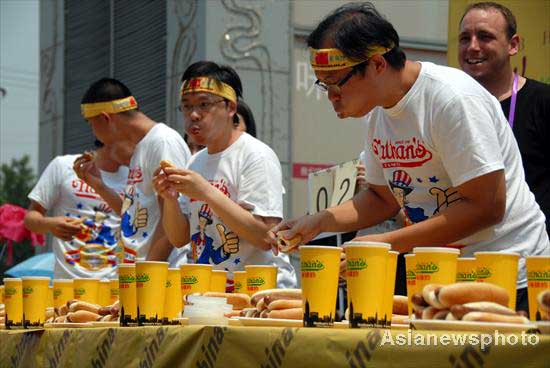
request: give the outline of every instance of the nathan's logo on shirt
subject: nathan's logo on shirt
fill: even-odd
[[[380,139],[374,138],[372,142],[372,146],[373,152],[381,162],[383,168],[402,167],[417,167],[421,166],[432,159],[432,153],[428,150],[420,139],[415,137],[405,140],[400,140],[393,142],[390,139],[384,142]]]
[[[127,185],[132,185],[143,182],[143,173],[140,167],[130,168],[127,180]]]
[[[209,183],[213,186],[219,190],[226,196],[230,198],[231,198],[231,196],[227,183],[224,179],[219,180],[221,181],[217,181],[209,180]],[[190,198],[190,203],[197,201],[196,199],[192,198]]]
[[[86,198],[98,200],[102,201],[102,198],[96,193],[94,189],[85,182],[84,181],[79,179],[76,179],[72,181],[71,185],[74,190],[75,196],[83,198]]]

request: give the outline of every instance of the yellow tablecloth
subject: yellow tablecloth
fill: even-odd
[[[487,346],[461,344],[461,338],[474,343],[479,334],[466,334],[455,332],[424,332],[405,330],[388,330],[366,329],[358,330],[336,329],[247,327],[171,326],[167,327],[60,329],[48,329],[31,332],[15,331],[0,331],[0,367],[197,367],[348,367],[352,368],[369,367],[548,367],[550,363],[550,336],[525,334],[502,335],[498,345],[494,342]]]

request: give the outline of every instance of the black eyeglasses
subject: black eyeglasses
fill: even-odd
[[[315,83],[316,87],[323,92],[328,92],[329,90],[330,89],[337,94],[341,94],[341,87],[345,85],[357,71],[357,67],[367,62],[367,60],[364,61],[354,66],[351,71],[344,76],[339,82],[332,84],[326,83],[321,81],[317,79]]]

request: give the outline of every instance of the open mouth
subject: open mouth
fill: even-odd
[[[477,65],[482,63],[487,60],[483,58],[469,58],[465,60],[467,64],[472,65]]]

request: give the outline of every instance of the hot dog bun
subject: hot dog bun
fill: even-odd
[[[538,294],[537,297],[537,302],[541,310],[542,310],[548,313],[545,314],[550,314],[550,290],[544,290]]]
[[[291,309],[274,310],[270,312],[267,314],[267,318],[282,319],[288,319],[301,320],[303,317],[303,309],[301,308],[289,308]]]
[[[444,286],[438,290],[438,293],[434,293],[438,302],[447,309],[454,305],[459,304],[474,302],[484,301],[493,302],[507,307],[509,299],[507,291],[503,287],[488,283],[478,283],[464,282]]]
[[[284,231],[280,231],[276,234],[277,238],[277,243],[279,251],[286,253],[296,250],[301,243],[303,238],[299,235],[298,235],[290,239],[287,239],[283,236],[289,231],[287,230],[282,230]]]
[[[393,314],[391,319],[391,323],[392,325],[399,324],[408,324],[409,317],[407,316],[409,315],[403,315]]]
[[[471,312],[484,312],[514,316],[518,314],[514,311],[497,303],[491,302],[473,302],[471,303],[467,303],[463,305],[455,305],[450,308],[451,312],[455,318],[459,320],[463,318],[463,316]]]
[[[266,289],[268,290],[263,290],[256,293],[251,296],[251,305],[254,306],[258,303],[259,300],[265,297],[270,296],[269,300],[286,299],[294,299],[299,292],[300,297],[301,299],[301,289]]]
[[[168,160],[161,160],[159,164],[162,169],[168,168],[169,167],[173,167],[174,165]]]
[[[422,293],[423,299],[430,305],[438,309],[445,309],[445,306],[440,303],[438,299],[438,294],[443,285],[439,284],[428,284],[423,288]]]
[[[270,303],[267,307],[269,311],[285,309],[296,308],[301,308],[302,306],[302,300],[288,300],[280,299]]]
[[[408,317],[408,300],[406,296],[397,295],[393,295],[393,304],[392,313],[395,315],[407,315]]]
[[[97,314],[87,310],[79,310],[74,312],[70,312],[66,317],[67,317],[67,321],[72,322],[80,323],[85,322],[90,322],[100,320],[101,316]]]
[[[526,324],[530,321],[525,317],[521,316],[517,316],[503,315],[494,313],[482,312],[471,312],[464,315],[462,319],[464,321],[492,322],[505,323],[509,323]]]
[[[302,298],[302,294],[301,289],[277,289],[277,291],[272,293],[265,296],[265,301],[266,305],[268,305],[273,302],[279,300],[301,300]]]

